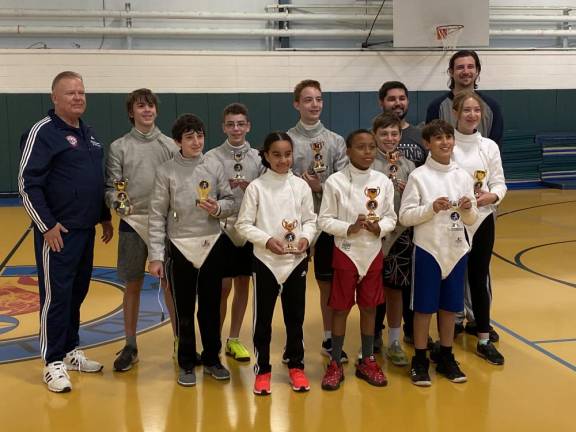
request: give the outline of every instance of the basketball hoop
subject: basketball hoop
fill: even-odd
[[[464,25],[456,24],[449,25],[444,25],[436,26],[436,39],[441,41],[442,43],[443,50],[454,50],[462,33],[463,33]]]

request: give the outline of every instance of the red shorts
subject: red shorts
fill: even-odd
[[[359,307],[368,308],[374,308],[378,305],[384,303],[384,290],[382,277],[383,259],[383,255],[381,251],[372,262],[366,275],[358,282],[359,276],[358,271],[355,265],[348,256],[336,247],[334,247],[332,264],[334,269],[334,276],[332,280],[331,292],[328,305],[333,309],[338,310],[350,310],[356,302]]]

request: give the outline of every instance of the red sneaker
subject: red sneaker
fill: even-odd
[[[386,376],[376,361],[374,356],[370,356],[359,361],[356,365],[356,376],[364,380],[370,384],[374,386],[381,387],[386,386],[388,382]]]
[[[322,389],[331,391],[336,390],[340,387],[340,384],[344,379],[343,367],[336,362],[335,360],[331,360],[327,367],[326,371],[321,384]]]
[[[269,395],[271,392],[270,386],[271,376],[271,372],[267,373],[261,374],[256,375],[255,380],[253,392],[258,395]]]
[[[289,371],[289,376],[291,385],[293,390],[297,392],[305,392],[310,390],[310,386],[309,381],[305,374],[303,370],[298,368],[290,368]]]

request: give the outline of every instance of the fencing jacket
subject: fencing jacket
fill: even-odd
[[[258,150],[252,148],[247,141],[241,146],[232,146],[227,139],[223,144],[218,147],[211,150],[206,153],[206,158],[215,157],[223,166],[224,172],[228,179],[234,179],[237,173],[233,167],[238,163],[242,164],[242,169],[241,174],[246,181],[250,182],[258,177],[265,169],[261,162]],[[239,235],[234,226],[237,219],[237,214],[234,214],[229,217],[221,220],[222,229],[234,244],[239,247],[246,243],[246,239]],[[244,189],[237,187],[232,189],[236,205],[239,209],[244,195]],[[235,161],[234,155],[238,153],[242,153],[244,158],[240,161]]]
[[[166,162],[157,169],[149,210],[149,260],[165,261],[165,241],[167,237],[196,268],[200,268],[221,233],[219,218],[227,217],[236,211],[233,195],[227,178],[220,163],[213,159],[207,159],[202,155],[192,158],[184,158],[181,153],[176,153],[173,159]],[[199,197],[198,186],[201,181],[208,181],[210,188],[209,196],[217,201],[221,209],[215,218],[194,204]]]
[[[72,127],[59,118],[52,108],[48,115],[23,134],[20,144],[22,152],[18,176],[18,185],[25,209],[39,230],[44,233],[59,223],[68,229],[92,229],[97,223],[111,219],[110,213],[104,202],[104,178],[103,161],[104,153],[102,145],[95,136],[93,130],[80,119],[79,128]]]
[[[470,246],[464,236],[463,227],[459,226],[461,220],[466,226],[474,223],[478,217],[478,212],[474,195],[472,178],[461,168],[453,162],[447,165],[438,163],[429,155],[425,164],[415,169],[411,174],[403,194],[399,216],[400,222],[405,226],[414,226],[414,244],[432,255],[439,264],[443,280],[447,277],[458,262],[469,250]],[[446,197],[452,201],[456,201],[465,196],[472,200],[472,209],[465,211],[456,211],[452,209],[435,213],[433,209],[433,203],[437,198]],[[455,212],[459,214],[460,220],[454,221],[451,217]]]
[[[279,174],[268,168],[264,174],[252,182],[246,189],[236,224],[237,231],[254,245],[254,254],[274,275],[279,284],[283,284],[302,260],[306,259],[306,253],[278,255],[267,249],[266,244],[271,237],[283,239],[286,231],[283,227],[283,220],[295,220],[299,223],[293,231],[296,237],[295,246],[300,238],[306,238],[310,245],[316,234],[316,216],[313,206],[312,192],[306,182],[292,173]]]
[[[479,216],[476,222],[467,228],[472,237],[480,225],[486,217],[496,212],[497,207],[505,196],[507,191],[500,153],[500,151],[496,143],[490,139],[482,137],[479,132],[469,135],[463,134],[455,130],[455,144],[452,159],[470,175],[475,183],[474,172],[481,169],[487,173],[482,183],[481,190],[496,194],[499,197],[496,203],[484,206],[478,208]]]
[[[294,174],[301,177],[306,172],[313,173],[314,161],[314,157],[315,153],[312,148],[312,144],[317,142],[322,144],[322,149],[320,150],[326,170],[318,175],[322,185],[330,175],[344,168],[348,163],[348,158],[346,155],[346,145],[343,138],[339,135],[325,128],[323,124],[319,121],[312,129],[307,129],[300,121],[294,127],[287,131],[294,142],[293,155],[293,164],[292,169]],[[318,213],[322,199],[322,192],[313,193],[315,211]]]
[[[396,173],[396,179],[400,180],[406,183],[409,175],[415,168],[415,163],[403,156],[401,151],[400,156],[396,164],[398,169]],[[397,223],[393,231],[384,237],[382,244],[382,249],[384,254],[387,255],[392,246],[398,238],[407,228],[398,222]],[[372,168],[388,176],[390,173],[390,164],[383,152],[378,149]],[[394,210],[397,215],[399,211],[402,196],[402,192],[396,187],[394,187]]]
[[[347,167],[329,177],[324,186],[324,193],[318,221],[319,228],[324,231],[335,236],[335,246],[348,256],[355,265],[361,277],[365,276],[371,264],[382,248],[381,239],[395,228],[397,218],[394,209],[394,188],[392,183],[386,175],[372,169],[361,170],[350,164]],[[380,218],[379,225],[381,230],[379,237],[364,229],[350,235],[347,232],[350,225],[354,223],[360,214],[366,215],[369,211],[366,206],[368,199],[365,193],[366,188],[379,188],[379,193],[376,199],[378,206],[374,211]]]
[[[172,139],[162,134],[158,128],[154,127],[149,133],[143,134],[135,128],[112,143],[109,150],[106,165],[106,203],[111,209],[116,197],[116,191],[114,187],[114,181],[123,178],[128,181],[126,190],[133,207],[132,214],[120,217],[131,226],[147,244],[148,242],[148,212],[150,197],[154,183],[154,176],[156,168],[172,158],[178,148]]]

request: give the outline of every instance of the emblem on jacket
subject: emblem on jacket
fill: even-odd
[[[72,147],[77,147],[78,143],[78,141],[76,137],[72,135],[68,135],[67,137],[66,135],[66,140],[69,142]]]

